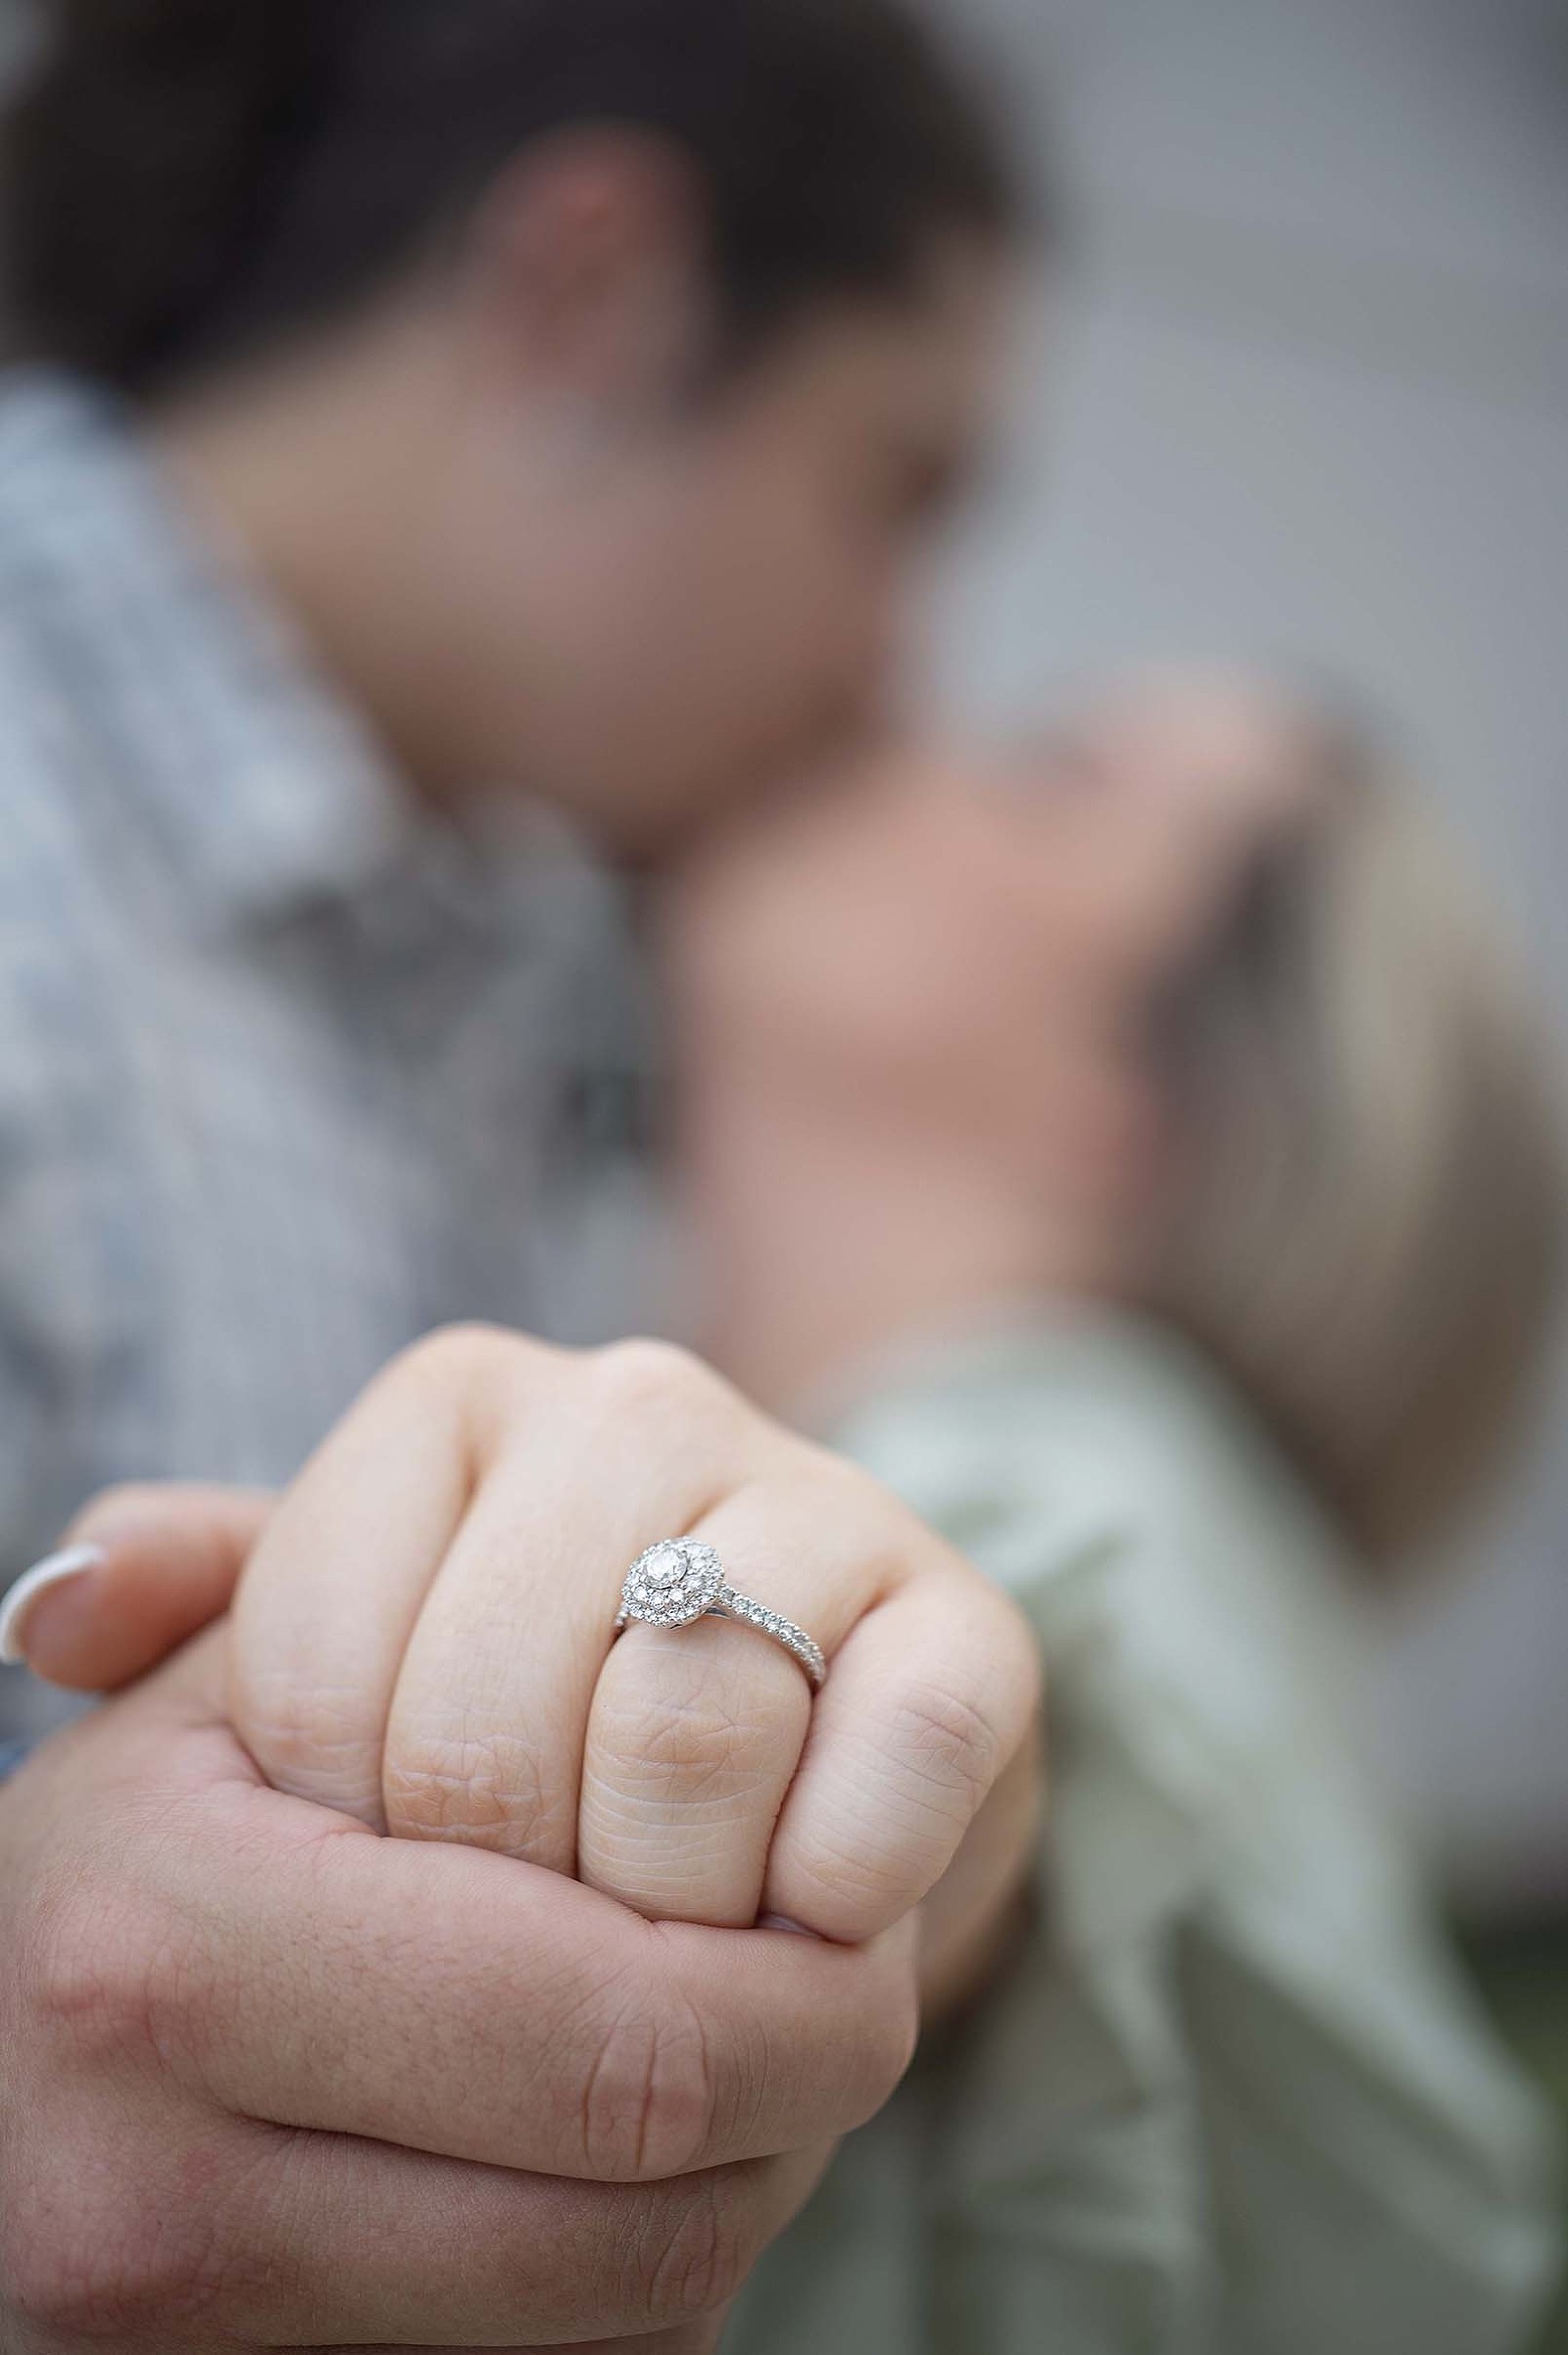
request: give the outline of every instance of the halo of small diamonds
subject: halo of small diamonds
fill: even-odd
[[[673,1628],[688,1626],[705,1616],[718,1599],[724,1585],[723,1565],[715,1549],[692,1540],[663,1541],[646,1549],[627,1573],[622,1592],[622,1618],[658,1627]]]
[[[615,1634],[634,1622],[664,1629],[684,1628],[710,1614],[748,1624],[788,1649],[805,1671],[814,1691],[819,1691],[826,1677],[826,1658],[811,1636],[782,1615],[726,1585],[720,1557],[713,1548],[693,1539],[664,1540],[645,1550],[625,1576]]]

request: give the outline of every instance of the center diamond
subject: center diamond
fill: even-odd
[[[655,1626],[677,1627],[695,1623],[715,1603],[724,1584],[721,1560],[713,1548],[691,1540],[665,1541],[648,1549],[633,1565],[624,1582],[622,1603],[627,1617]]]

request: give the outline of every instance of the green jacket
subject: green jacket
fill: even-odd
[[[1541,2115],[1480,2018],[1356,1756],[1354,1694],[1366,1636],[1343,1545],[1239,1404],[1186,1349],[1151,1329],[1045,1319],[892,1372],[871,1400],[841,1418],[833,1436],[1018,1597],[1036,1625],[1049,1674],[1053,1793],[1029,1949],[975,2016],[927,2051],[891,2111],[849,2143],[817,2200],[754,2280],[725,2342],[727,2355],[1497,2355],[1520,2346],[1554,2267],[1551,2150]]]

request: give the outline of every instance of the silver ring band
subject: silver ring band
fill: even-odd
[[[820,1647],[808,1634],[787,1618],[751,1597],[739,1594],[726,1583],[720,1557],[713,1548],[689,1539],[662,1541],[641,1554],[626,1575],[615,1632],[618,1636],[633,1622],[663,1628],[683,1628],[710,1615],[749,1626],[784,1646],[804,1670],[814,1692],[822,1690],[828,1668]]]

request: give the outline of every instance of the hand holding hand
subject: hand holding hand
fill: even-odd
[[[882,2105],[905,2068],[914,2033],[913,1970],[906,1937],[854,1951],[790,1937],[655,1927],[559,1875],[459,1847],[425,1851],[371,1837],[358,1820],[270,1791],[225,1723],[224,1638],[215,1634],[151,1681],[50,1743],[0,1795],[0,2340],[11,2355],[353,2344],[534,2345],[637,2339],[669,2355],[706,2355],[723,2306],[812,2187],[834,2139]]]
[[[369,1393],[270,1520],[262,1501],[192,1494],[106,1499],[76,1536],[113,1534],[109,1567],[81,1595],[38,1606],[28,1646],[44,1671],[112,1683],[145,1665],[144,1629],[164,1646],[221,1606],[240,1556],[266,1522],[236,1607],[231,1700],[235,1726],[272,1784],[380,1831],[487,1848],[583,1880],[649,1917],[742,1928],[768,1914],[844,1943],[876,1937],[943,1887],[927,1947],[929,1991],[950,1992],[960,1956],[978,1953],[1019,1884],[1031,1822],[1037,1668],[1030,1632],[1010,1604],[872,1481],[767,1423],[694,1360],[648,1344],[578,1358],[497,1333],[463,1331],[413,1350]],[[812,1632],[832,1663],[816,1706],[798,1663],[753,1629],[714,1621],[612,1639],[624,1569],[651,1541],[689,1533],[717,1548],[731,1582]]]
[[[645,1346],[576,1359],[491,1332],[458,1332],[412,1351],[360,1404],[284,1503],[194,1492],[106,1498],[74,1535],[102,1548],[96,1570],[36,1599],[23,1642],[56,1678],[114,1685],[212,1618],[254,1543],[233,1624],[53,1744],[0,1797],[0,2003],[11,2093],[0,2134],[0,2319],[20,2355],[69,2355],[91,2344],[236,2345],[582,2341],[668,2330],[663,2355],[707,2355],[720,2311],[812,2187],[835,2141],[887,2100],[912,2049],[916,2005],[913,1909],[928,1899],[927,1990],[965,1980],[1016,1890],[1026,1844],[1036,1673],[1027,1632],[1008,1604],[870,1481],[776,1431],[694,1362]],[[812,1629],[832,1661],[816,1707],[798,1663],[750,1628],[712,1621],[612,1639],[622,1570],[651,1538],[691,1532],[719,1548],[734,1583]],[[771,1912],[819,1934],[808,1938],[749,1927]]]

